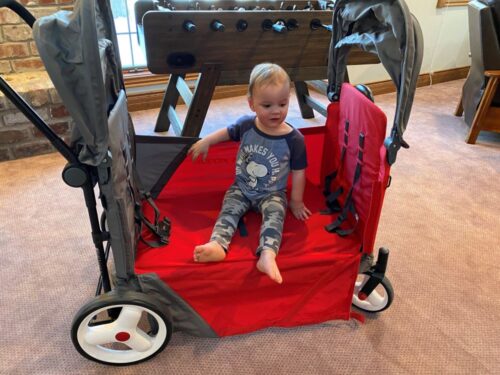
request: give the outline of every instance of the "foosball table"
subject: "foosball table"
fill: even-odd
[[[278,64],[286,70],[293,82],[302,118],[313,118],[315,111],[326,117],[326,107],[309,95],[308,84],[312,84],[326,92],[327,69],[334,1],[313,1],[209,0],[188,1],[184,0],[139,0],[135,6],[139,43],[145,52],[148,69],[155,74],[170,74],[169,79],[155,127],[156,132],[168,131],[171,125],[175,135],[195,137],[199,135],[216,86],[247,84],[251,70],[257,63],[270,62]],[[348,64],[370,64],[380,62],[375,55],[353,48],[348,58]],[[185,120],[181,121],[175,110],[180,96],[188,108]],[[197,73],[198,77],[194,89],[190,88],[185,79],[189,73]]]

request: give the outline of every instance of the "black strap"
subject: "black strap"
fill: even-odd
[[[338,168],[333,172],[325,177],[325,188],[323,193],[326,198],[326,203],[327,209],[320,212],[323,214],[330,214],[334,212],[338,212],[342,209],[338,200],[338,199],[343,192],[342,186],[332,192],[330,187],[337,176],[342,176],[345,156],[348,145],[349,135],[349,122],[347,119],[345,122],[343,143]]]
[[[346,150],[348,146],[349,132],[349,121],[347,120],[345,121],[344,134],[343,142],[339,164],[339,165],[335,171],[325,177],[325,189],[323,193],[326,198],[331,192],[331,185],[337,176],[342,174],[343,161],[345,157]]]
[[[352,197],[353,192],[356,185],[361,175],[363,160],[364,145],[365,135],[361,132],[359,136],[358,157],[352,185],[346,197],[343,208],[335,221],[324,228],[329,232],[333,232],[338,234],[341,236],[345,236],[351,234],[356,228],[359,221],[359,216],[356,211]],[[347,218],[350,213],[353,216],[355,221],[354,225],[348,229],[341,229],[340,227]]]
[[[344,191],[343,187],[341,186],[340,188],[333,192],[329,194],[326,198],[326,206],[328,207],[320,212],[322,214],[331,214],[335,212],[340,212],[342,208],[340,204],[338,199]]]
[[[142,204],[136,204],[136,217],[138,222],[140,226],[140,239],[145,243],[151,247],[160,247],[165,245],[169,243],[169,240],[171,228],[171,223],[169,219],[165,217],[160,221],[160,212],[149,193],[142,194],[145,201],[153,208],[154,212],[154,223],[150,222],[144,215],[142,211]],[[157,237],[157,241],[149,241],[145,240],[142,234],[142,225],[144,225]]]
[[[171,228],[171,221],[166,217],[160,220],[160,211],[156,205],[150,193],[148,192],[144,192],[137,172],[133,166],[132,168],[132,172],[134,176],[134,183],[133,185],[128,176],[129,187],[135,204],[135,218],[138,225],[139,239],[151,247],[160,247],[169,243],[169,239]],[[152,222],[145,217],[143,213],[142,206],[142,201],[146,201],[154,210],[154,221]],[[152,234],[153,233],[157,240],[153,241],[148,241],[143,238],[142,230],[144,224]]]
[[[157,234],[159,241],[149,241],[144,238],[142,234],[142,226],[143,222],[139,225],[140,237],[139,235],[140,240],[150,247],[156,248],[164,246],[169,243],[169,239],[171,224],[169,219],[165,217],[158,225],[156,230],[152,230],[149,228],[154,234],[160,233],[164,233],[164,235]]]
[[[336,233],[342,237],[346,236],[354,232],[356,228],[359,221],[359,216],[356,211],[352,198],[349,203],[345,205],[343,210],[334,222],[326,226],[325,228],[328,232],[332,233]],[[349,213],[352,214],[355,221],[354,225],[350,228],[346,229],[341,229],[340,227],[343,222],[347,219]]]

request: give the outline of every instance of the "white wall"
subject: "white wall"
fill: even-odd
[[[422,29],[424,40],[424,56],[421,73],[428,73],[466,66],[470,65],[468,26],[467,6],[436,8],[437,0],[406,0],[408,7],[418,20]],[[351,83],[367,83],[381,81],[390,79],[384,68],[379,64],[373,65],[348,66]]]

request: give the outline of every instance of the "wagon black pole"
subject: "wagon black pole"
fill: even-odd
[[[32,28],[35,21],[36,20],[34,16],[21,4],[14,0],[0,0],[0,8],[4,7],[8,7],[24,20],[28,25]]]
[[[88,167],[80,163],[77,156],[72,150],[47,124],[15,90],[0,75],[0,89],[5,95],[33,124],[50,142],[54,147],[69,163],[64,170],[68,171],[68,166],[83,173],[85,177],[80,184],[69,184],[70,186],[82,188],[89,216],[91,226],[92,236],[96,249],[101,276],[100,283],[106,293],[111,290],[109,275],[107,268],[105,251],[104,250],[103,241],[107,240],[106,233],[102,232],[99,223],[94,190]],[[21,4],[13,0],[0,0],[0,8],[7,7],[13,11],[19,16],[32,28],[35,21],[34,16]],[[64,179],[64,172],[63,173],[63,180],[68,183],[67,179]]]

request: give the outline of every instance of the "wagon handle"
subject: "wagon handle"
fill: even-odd
[[[21,4],[14,0],[0,0],[0,8],[7,7],[9,8],[13,11],[19,16],[32,28],[35,21],[36,20],[34,16]]]

